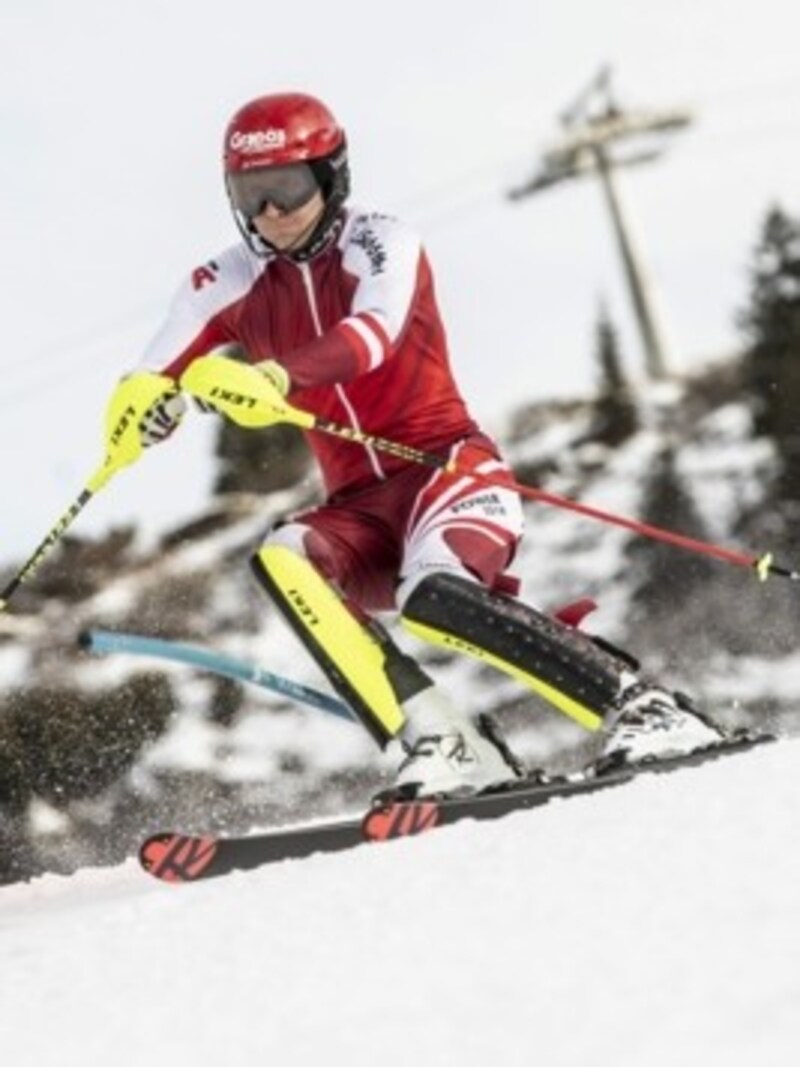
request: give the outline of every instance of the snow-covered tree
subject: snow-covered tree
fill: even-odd
[[[595,331],[595,353],[599,366],[599,387],[591,436],[610,446],[619,444],[628,438],[637,428],[638,422],[636,406],[623,367],[617,333],[605,305],[601,304]]]
[[[749,341],[745,363],[747,379],[755,401],[755,427],[757,432],[773,439],[782,462],[777,488],[781,499],[800,502],[800,221],[791,217],[778,206],[773,206],[767,213],[751,264],[751,291],[748,305],[739,319]]]

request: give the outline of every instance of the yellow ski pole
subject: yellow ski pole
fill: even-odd
[[[0,612],[5,610],[10,599],[20,585],[27,581],[39,568],[41,564],[108,477],[101,480],[101,475],[105,475],[105,465],[95,473],[70,506],[57,521],[19,571],[6,585],[0,593]]]
[[[31,578],[89,502],[118,471],[138,459],[142,451],[139,423],[152,407],[176,389],[175,383],[165,376],[144,372],[131,377],[130,387],[113,398],[106,416],[106,455],[104,461],[91,476],[84,487],[72,503],[56,522],[25,563],[0,592],[0,612],[5,610],[10,599],[19,587]]]

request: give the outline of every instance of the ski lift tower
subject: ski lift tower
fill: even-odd
[[[542,155],[539,171],[525,183],[507,194],[510,200],[520,200],[566,180],[596,174],[601,180],[623,264],[623,268],[643,346],[647,373],[652,379],[665,379],[669,373],[669,364],[664,337],[655,312],[651,289],[621,196],[616,171],[621,168],[655,161],[663,155],[664,146],[659,144],[622,154],[615,148],[620,142],[671,133],[690,125],[693,114],[683,109],[660,111],[628,111],[618,107],[611,89],[611,69],[604,66],[571,106],[559,115],[563,133],[561,139]]]

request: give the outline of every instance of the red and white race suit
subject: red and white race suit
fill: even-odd
[[[252,362],[275,359],[290,372],[292,403],[328,420],[442,455],[459,446],[463,461],[486,470],[505,470],[493,443],[478,430],[453,379],[429,263],[418,238],[394,218],[352,209],[345,212],[339,237],[310,262],[256,255],[243,241],[192,272],[176,296],[167,319],[144,353],[143,367],[178,378],[192,360],[223,344],[239,344]],[[325,506],[295,517],[291,530],[280,526],[272,536],[288,539],[301,548],[349,597],[369,610],[393,607],[398,578],[413,579],[435,568],[462,569],[492,584],[511,559],[523,525],[517,494],[432,472],[367,446],[310,431],[307,438],[320,466],[328,498]]]

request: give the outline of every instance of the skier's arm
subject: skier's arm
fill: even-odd
[[[288,373],[292,389],[347,382],[380,366],[394,355],[412,313],[421,275],[427,268],[419,239],[395,220],[378,216],[363,216],[356,220],[343,254],[342,269],[357,281],[348,314],[320,337],[279,357],[279,363]]]
[[[114,389],[108,403],[106,419],[107,427],[112,426],[114,413],[124,413],[132,407],[153,378],[161,378],[165,384],[163,394],[144,413],[137,408],[136,437],[140,450],[165,440],[178,427],[186,410],[186,403],[177,386],[181,373],[197,358],[234,341],[230,311],[252,283],[252,270],[247,260],[233,248],[220,257],[193,271],[176,293],[164,322],[147,347],[138,367],[121,379]],[[106,429],[109,442],[111,430]]]
[[[195,269],[179,288],[173,299],[165,320],[146,348],[138,369],[156,371],[177,380],[194,359],[222,346],[237,343],[233,322],[237,304],[253,284],[254,277],[251,264],[235,247],[200,268]]]

